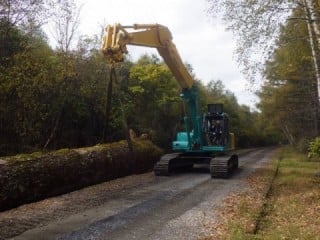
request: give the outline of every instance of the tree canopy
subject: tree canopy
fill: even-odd
[[[110,69],[100,53],[99,47],[102,36],[81,36],[78,40],[74,34],[78,23],[77,19],[78,15],[71,0],[57,1],[64,10],[69,13],[64,22],[55,21],[59,25],[57,38],[61,44],[56,50],[49,46],[47,38],[40,28],[45,18],[56,17],[56,9],[48,13],[44,10],[52,7],[53,1],[44,1],[38,0],[27,5],[24,13],[18,7],[21,1],[2,1],[0,15],[0,63],[0,155],[5,155],[36,150],[86,146],[106,141],[115,141],[124,138],[123,121],[124,116],[128,126],[139,134],[146,132],[152,134],[152,140],[160,146],[169,149],[177,131],[181,130],[181,121],[185,113],[185,107],[180,96],[180,89],[172,74],[163,61],[154,55],[144,55],[135,61],[127,59],[124,64],[116,68],[117,78],[110,82]],[[299,26],[300,32],[295,35],[296,41],[289,44],[286,41],[293,36],[290,32],[296,29],[292,21],[292,26],[281,30],[282,36],[277,43],[277,47],[266,64],[265,74],[268,81],[259,93],[262,100],[259,106],[261,112],[252,112],[249,107],[238,103],[234,94],[225,88],[221,80],[213,80],[205,84],[193,74],[200,93],[200,109],[205,112],[207,103],[223,103],[225,111],[230,115],[231,129],[236,134],[238,145],[243,147],[277,143],[281,140],[286,140],[284,136],[297,134],[292,129],[296,125],[282,122],[293,118],[286,111],[295,114],[292,110],[303,112],[298,122],[304,122],[307,118],[309,126],[313,126],[312,109],[308,110],[295,102],[297,93],[306,102],[312,102],[308,94],[312,92],[314,83],[313,68],[310,59],[310,49],[305,38],[298,41],[300,35],[305,35],[306,27],[302,22]],[[70,41],[79,41],[75,48],[71,48]],[[7,11],[10,3],[16,13]],[[185,65],[191,71],[192,67],[189,63]],[[308,81],[308,84],[302,83],[301,79]],[[289,53],[295,49],[295,56]]]

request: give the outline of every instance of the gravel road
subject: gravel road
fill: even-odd
[[[228,179],[211,179],[208,170],[200,167],[191,172],[179,173],[169,177],[163,177],[155,176],[151,173],[131,176],[100,184],[67,194],[26,205],[4,212],[0,212],[0,239],[57,239],[61,240],[78,239],[170,239],[193,239],[210,234],[208,226],[219,220],[215,215],[215,211],[228,194],[234,193],[247,187],[245,179],[252,172],[262,163],[269,160],[274,151],[270,148],[254,150],[240,156],[239,164],[240,168],[235,175]]]

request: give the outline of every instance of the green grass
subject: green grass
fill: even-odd
[[[279,166],[278,172],[272,183],[269,193],[264,200],[264,203],[258,211],[254,205],[259,206],[255,202],[248,201],[249,197],[245,195],[240,198],[237,208],[237,212],[238,218],[230,221],[228,225],[228,235],[227,239],[260,239],[273,240],[282,239],[320,240],[320,177],[316,177],[315,173],[320,172],[320,162],[311,162],[303,155],[296,153],[291,149],[285,148],[280,151],[276,157],[275,162],[281,159]],[[254,231],[250,230],[245,226],[244,222],[255,222],[258,227]],[[267,175],[272,175],[270,171],[264,171],[257,177],[267,177]]]

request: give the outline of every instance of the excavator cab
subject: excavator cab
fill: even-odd
[[[208,104],[208,112],[204,117],[204,132],[206,135],[206,141],[204,141],[207,145],[211,146],[211,145],[227,147],[228,146],[229,140],[229,120],[227,114],[223,112],[223,104]]]
[[[229,119],[227,114],[223,110],[223,104],[218,103],[216,104],[208,104],[208,109],[207,113],[203,117],[203,132],[204,136],[203,145],[203,150],[205,151],[222,152],[227,150],[231,150],[235,148],[235,141],[234,134],[230,133],[229,126]]]
[[[172,149],[175,151],[189,151],[214,152],[219,153],[230,150],[234,149],[235,145],[234,134],[229,132],[229,119],[227,114],[223,110],[223,104],[217,103],[215,104],[208,104],[207,108],[208,108],[207,112],[202,117],[202,128],[201,145],[196,148],[192,146],[192,139],[194,134],[194,130],[188,131],[188,127],[185,132],[178,132],[176,140],[172,144]]]

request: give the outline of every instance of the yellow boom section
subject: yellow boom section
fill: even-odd
[[[118,23],[113,25],[108,25],[105,30],[102,47],[102,51],[104,55],[110,63],[122,62],[124,59],[124,54],[128,53],[126,45],[132,45],[156,48],[159,53],[162,57],[181,87],[184,89],[189,89],[194,85],[194,80],[186,68],[173,42],[171,33],[167,27],[157,24],[135,24],[132,26],[122,26]],[[132,28],[133,29],[138,31],[129,32],[125,29]]]

